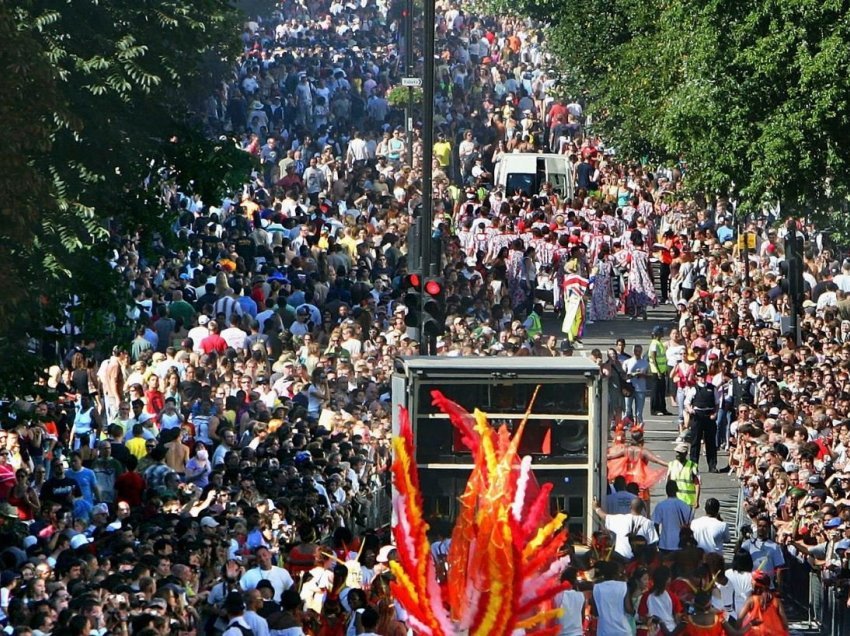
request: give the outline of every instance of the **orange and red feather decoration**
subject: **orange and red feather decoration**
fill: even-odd
[[[504,425],[497,431],[490,426],[485,413],[477,410],[470,414],[435,390],[432,394],[434,404],[447,414],[472,453],[475,464],[460,502],[460,512],[454,528],[448,556],[448,580],[444,588],[438,583],[425,523],[408,412],[402,408],[400,434],[393,439],[395,491],[393,501],[396,522],[393,531],[400,560],[390,563],[395,579],[391,585],[394,596],[408,611],[410,625],[416,633],[435,636],[467,634],[474,636],[508,636],[516,633],[543,636],[558,634],[557,620],[563,610],[553,608],[553,597],[570,586],[558,580],[569,558],[559,556],[567,536],[564,527],[565,515],[549,516],[550,483],[539,488],[531,470],[531,457],[519,458],[518,449],[529,411],[513,436]]]

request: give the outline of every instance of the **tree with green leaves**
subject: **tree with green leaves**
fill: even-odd
[[[830,212],[845,209],[850,191],[850,147],[848,143],[850,91],[847,42],[850,35],[850,8],[845,3],[760,0],[747,2],[678,0],[560,0],[559,10],[551,10],[547,39],[553,57],[561,67],[567,90],[585,98],[597,132],[602,133],[624,158],[685,162],[690,188],[710,194],[735,190],[744,210],[754,211],[779,202],[785,210],[826,216],[829,222],[847,228],[846,215]]]
[[[0,391],[17,382],[30,382],[23,368],[38,362],[35,356],[21,356],[45,338],[45,328],[63,326],[72,297],[70,320],[93,336],[120,328],[129,291],[105,260],[117,231],[137,233],[148,242],[174,221],[161,202],[159,169],[165,167],[182,188],[194,179],[193,190],[213,201],[243,181],[252,164],[229,140],[210,140],[203,134],[202,104],[231,67],[240,50],[239,34],[241,17],[228,0],[96,1],[25,0],[0,6],[0,33],[6,45],[0,52],[2,137],[7,150],[0,162],[0,191],[4,194],[0,208],[0,283],[0,354],[18,353],[21,367],[0,377]]]

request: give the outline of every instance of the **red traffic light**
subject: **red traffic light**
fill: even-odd
[[[415,273],[407,275],[405,279],[405,287],[411,287],[417,290],[421,290],[422,281],[420,275]]]
[[[424,290],[428,295],[436,296],[442,293],[442,286],[440,282],[435,280],[428,280],[425,284]]]

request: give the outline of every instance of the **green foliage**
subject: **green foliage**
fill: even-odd
[[[80,299],[74,322],[88,337],[115,337],[125,326],[121,323],[129,290],[108,265],[109,238],[116,229],[134,231],[147,241],[172,223],[160,201],[158,168],[167,166],[177,171],[179,185],[195,179],[194,188],[211,202],[238,183],[250,169],[250,161],[228,143],[206,139],[197,123],[204,102],[240,50],[238,35],[243,18],[227,0],[146,0],[101,2],[97,0],[24,0],[0,5],[0,68],[4,90],[0,91],[0,135],[7,152],[0,156],[0,266],[6,275],[0,277],[0,347],[24,352],[26,342],[45,340],[45,328],[62,326],[64,310],[73,293]],[[0,383],[26,385],[32,377],[8,364]],[[19,364],[37,364],[37,357],[22,355]]]
[[[687,162],[689,186],[707,193],[726,192],[734,185],[745,210],[757,210],[766,202],[781,202],[784,209],[798,213],[844,207],[850,194],[850,146],[847,142],[850,111],[850,49],[845,45],[850,37],[850,10],[845,3],[786,0],[753,0],[745,3],[728,0],[585,0],[580,3],[557,0],[558,9],[550,11],[547,39],[554,58],[559,61],[566,86],[574,95],[585,97],[596,128],[627,158],[650,157],[654,162],[681,159]]]
[[[406,108],[408,104],[409,88],[401,86],[396,86],[387,93],[387,101],[390,106],[394,108]],[[418,107],[422,102],[423,96],[423,90],[420,88],[413,88],[413,98],[414,108]]]

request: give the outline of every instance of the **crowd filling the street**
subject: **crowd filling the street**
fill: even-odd
[[[404,75],[404,15],[386,0],[288,2],[244,25],[242,56],[206,104],[205,127],[256,157],[258,168],[223,200],[204,201],[194,192],[166,186],[160,200],[175,218],[170,239],[146,248],[138,235],[113,231],[109,260],[134,298],[126,313],[136,327],[132,339],[106,343],[78,337],[74,329],[33,392],[5,402],[0,440],[0,624],[13,635],[398,636],[416,631],[389,589],[398,552],[390,534],[392,441],[391,380],[395,358],[420,354],[413,308],[406,305],[413,223],[423,202],[421,121],[408,132],[402,108],[391,97]],[[419,229],[432,235],[442,305],[431,353],[449,357],[584,356],[598,364],[608,395],[607,497],[591,502],[598,531],[567,541],[559,635],[789,634],[788,600],[820,589],[844,610],[850,572],[850,254],[807,218],[738,214],[732,197],[689,194],[686,165],[631,162],[616,155],[616,141],[597,137],[568,81],[551,71],[541,26],[521,18],[478,15],[463,2],[437,0],[433,226]],[[566,157],[565,178],[513,181],[496,178],[518,152]],[[603,322],[646,326],[641,344],[614,337],[606,349],[584,345],[585,334]],[[707,473],[740,483],[741,517],[724,520],[718,496],[703,483]],[[451,578],[446,558],[452,519],[430,519],[435,567]],[[658,416],[677,421],[679,435],[661,455],[644,445]],[[795,288],[792,256],[803,273]]]

